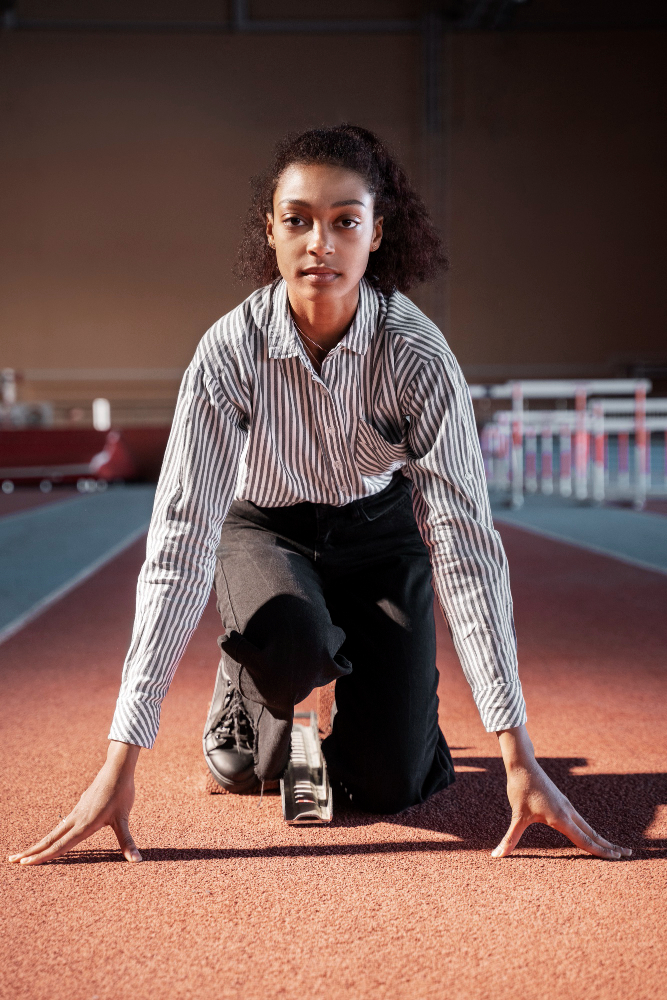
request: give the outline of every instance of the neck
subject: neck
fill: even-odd
[[[291,311],[297,325],[303,333],[328,351],[332,349],[343,337],[349,328],[354,318],[359,300],[359,286],[357,285],[349,294],[341,298],[320,301],[301,298],[288,287],[288,298]]]

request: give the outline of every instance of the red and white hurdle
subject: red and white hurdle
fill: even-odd
[[[553,494],[557,486],[560,495],[599,503],[609,498],[632,500],[636,507],[642,508],[648,495],[667,496],[667,399],[646,399],[652,384],[643,378],[577,382],[569,380],[533,380],[488,387],[472,386],[472,398],[512,399],[512,410],[499,410],[482,429],[481,438],[489,485],[510,494],[510,505],[520,507],[525,493]],[[651,439],[653,434],[663,435],[664,455],[662,466],[651,475]],[[565,409],[526,409],[526,400],[537,400],[572,400],[574,407]],[[617,459],[615,476],[610,475],[610,438],[615,440]],[[554,438],[558,436],[558,474],[554,462]]]

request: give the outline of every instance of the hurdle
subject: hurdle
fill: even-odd
[[[646,399],[652,383],[645,379],[602,379],[589,381],[559,380],[534,380],[510,382],[499,386],[474,386],[473,398],[511,399],[512,410],[500,410],[481,428],[481,441],[485,467],[490,487],[509,493],[509,505],[517,509],[523,503],[524,495],[539,492],[551,496],[557,487],[561,496],[601,503],[607,498],[630,499],[639,510],[643,507],[647,496],[667,496],[667,399]],[[574,400],[574,409],[526,409],[525,400]],[[651,450],[655,434],[663,436],[663,458],[652,475]],[[554,435],[558,441],[558,468],[556,473],[554,455]],[[615,476],[611,476],[610,455],[616,456]]]
[[[633,407],[633,400],[607,398],[596,401],[600,416],[604,418],[605,447],[608,451],[608,438],[612,435],[617,438],[617,473],[614,492],[619,498],[627,498],[631,492],[635,506],[642,506],[648,495],[664,495],[667,491],[667,399],[659,398],[646,399],[644,395]],[[652,439],[654,434],[664,436],[662,483],[652,480]],[[634,433],[634,462],[635,484],[634,491],[630,490],[630,441]],[[607,490],[609,489],[609,464],[608,455],[605,459]]]
[[[599,504],[606,499],[630,500],[641,510],[648,496],[667,496],[667,415],[647,415],[640,426],[644,434],[644,447],[640,436],[637,448],[637,424],[634,415],[608,417],[602,411],[602,407],[596,400],[586,414],[585,433],[589,440],[587,477],[588,499]],[[567,498],[573,494],[571,451],[577,428],[577,414],[573,411],[526,411],[524,424],[525,493],[538,492],[549,495],[556,492]],[[489,486],[504,493],[509,489],[507,453],[510,441],[512,416],[510,411],[499,411],[492,424],[482,428],[482,445]],[[558,443],[558,464],[553,455],[554,425],[557,421]],[[667,410],[667,401],[648,400],[646,404],[659,404],[662,411]]]

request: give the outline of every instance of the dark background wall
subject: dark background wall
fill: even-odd
[[[539,25],[539,0],[522,4],[524,23],[499,30],[465,29],[465,21],[443,31],[430,84],[439,103],[433,124],[425,107],[424,33],[255,33],[218,30],[109,30],[110,25],[44,24],[44,19],[183,19],[222,23],[231,11],[214,2],[110,4],[83,2],[17,4],[0,39],[0,110],[1,162],[0,363],[26,372],[23,396],[74,399],[91,395],[168,401],[205,328],[247,294],[230,274],[249,191],[248,178],[264,166],[275,139],[287,130],[350,119],[376,130],[393,146],[446,230],[453,265],[449,277],[414,296],[443,328],[471,380],[531,376],[625,374],[639,366],[667,366],[665,259],[665,33],[661,27]],[[327,17],[408,18],[424,12],[418,3],[362,1],[327,5]],[[253,18],[311,16],[311,4],[276,2],[250,6]]]
[[[664,32],[616,30],[572,32],[480,33],[455,36],[452,47],[451,208],[451,338],[471,375],[536,375],[623,374],[632,364],[667,360],[667,303],[664,274],[667,251],[666,153],[667,57]]]

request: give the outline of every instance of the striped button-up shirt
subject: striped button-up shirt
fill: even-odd
[[[180,659],[208,601],[223,521],[233,499],[245,499],[261,506],[284,506],[306,501],[339,506],[383,490],[397,469],[412,481],[415,517],[430,554],[435,588],[484,725],[490,732],[523,724],[525,708],[517,670],[516,645],[507,563],[500,539],[493,526],[473,411],[464,377],[441,332],[406,296],[396,292],[386,298],[362,279],[358,307],[350,330],[324,360],[319,376],[307,356],[292,320],[284,280],[260,289],[215,324],[203,338],[185,374],[156,495],[145,560],[138,582],[136,617],[110,738],[151,748],[157,734],[161,705]]]

